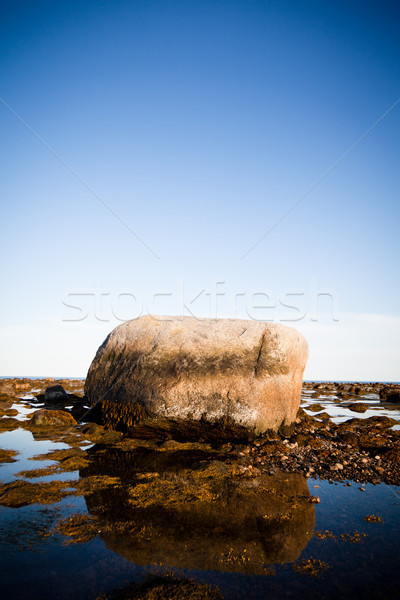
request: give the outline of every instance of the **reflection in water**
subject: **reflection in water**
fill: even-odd
[[[80,472],[81,478],[104,474],[121,477],[121,486],[99,490],[86,496],[87,510],[101,522],[101,536],[108,547],[138,565],[160,564],[171,567],[206,570],[231,571],[258,574],[265,573],[268,564],[291,562],[298,558],[312,536],[315,525],[315,513],[305,477],[294,474],[279,474],[273,477],[269,476],[247,477],[237,474],[236,466],[220,460],[217,453],[197,450],[162,451],[146,448],[138,448],[132,451],[99,449],[95,447],[88,451],[91,455],[91,465]]]

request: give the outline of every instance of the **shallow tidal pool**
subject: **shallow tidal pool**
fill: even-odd
[[[57,461],[31,458],[71,447],[67,443],[36,438],[29,430],[16,429],[0,433],[0,449],[18,451],[14,462],[0,464],[0,478],[3,484],[15,481],[38,483],[64,482],[68,491],[81,482],[78,492],[50,504],[31,503],[21,507],[0,506],[0,568],[3,598],[23,600],[94,600],[154,574],[168,573],[217,586],[223,599],[281,599],[396,598],[399,587],[400,523],[400,487],[381,483],[377,485],[323,480],[292,473],[284,473],[231,480],[223,469],[222,462],[193,449],[191,454],[158,452],[142,446],[126,451],[82,442],[81,448],[90,459],[87,467],[30,478],[26,470],[54,467]],[[74,523],[78,514],[91,525],[90,536],[66,535],[59,523]],[[334,418],[348,409],[325,397],[317,399]],[[120,485],[90,490],[90,483],[96,477],[118,478]],[[307,409],[314,401],[305,393],[302,404]]]

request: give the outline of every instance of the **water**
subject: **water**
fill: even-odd
[[[172,569],[176,573],[217,585],[226,599],[241,600],[281,599],[394,598],[398,596],[398,569],[400,550],[400,487],[354,483],[350,486],[291,474],[279,474],[225,486],[215,502],[174,504],[167,499],[158,505],[138,509],[132,506],[132,488],[148,483],[156,472],[166,473],[164,486],[173,485],[171,494],[191,489],[193,465],[198,465],[210,458],[203,453],[178,454],[171,462],[167,454],[140,448],[131,452],[95,447],[85,449],[92,459],[88,467],[77,471],[37,478],[28,481],[81,480],[94,475],[118,476],[123,484],[117,489],[109,488],[80,496],[70,496],[50,506],[35,504],[19,508],[0,507],[0,568],[3,597],[21,600],[70,600],[90,600],[132,581],[141,581],[147,574]],[[68,446],[62,443],[35,439],[29,431],[18,429],[0,434],[0,448],[18,450],[17,462],[0,465],[0,479],[4,482],[13,481],[21,470],[44,467],[55,463],[47,460],[31,461],[31,457]],[[87,543],[65,545],[65,538],[58,533],[43,537],[44,532],[52,531],[58,521],[78,512],[100,518],[104,527]],[[371,406],[366,413],[353,413],[332,396],[313,399],[305,391],[303,404],[306,408],[317,401],[335,420],[383,413],[400,420],[399,408],[385,408],[373,398],[358,398]],[[328,568],[315,577],[296,571],[293,567],[307,559],[317,559]],[[115,522],[132,523],[131,533],[115,529]],[[213,484],[218,485],[218,478],[200,481],[208,494]],[[378,515],[382,522],[372,523],[363,520],[366,515]],[[30,411],[19,403],[14,406],[27,416]],[[333,536],[322,539],[316,534],[326,530]],[[309,502],[312,495],[320,497],[319,505]],[[258,486],[254,494],[250,488],[253,484]]]
[[[327,412],[333,423],[339,423],[344,422],[352,418],[358,418],[365,419],[375,416],[384,416],[392,418],[400,422],[400,406],[397,404],[386,403],[379,400],[379,396],[374,393],[367,393],[355,396],[349,400],[340,400],[334,393],[330,394],[321,393],[318,397],[313,397],[313,391],[310,389],[303,389],[301,407],[310,415],[318,417],[318,413],[323,412]],[[356,412],[347,406],[350,404],[359,404],[361,403],[369,406],[365,412]],[[315,405],[320,405],[321,409],[317,411],[309,409]]]

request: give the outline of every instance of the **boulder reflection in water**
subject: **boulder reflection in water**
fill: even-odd
[[[296,561],[314,533],[315,521],[315,509],[311,501],[306,479],[300,475],[283,473],[272,476],[263,475],[252,477],[237,473],[237,465],[224,462],[218,452],[192,448],[178,451],[140,447],[130,451],[95,447],[90,450],[91,465],[80,472],[81,477],[106,474],[121,479],[121,485],[93,492],[85,497],[89,513],[98,520],[102,537],[108,547],[138,565],[161,565],[178,568],[240,572],[251,574],[264,574],[269,564]]]

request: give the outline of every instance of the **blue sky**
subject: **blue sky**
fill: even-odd
[[[0,26],[0,174],[2,269],[0,375],[85,375],[93,355],[106,334],[121,321],[145,313],[254,318],[283,322],[302,330],[311,344],[306,377],[320,379],[400,380],[399,247],[400,102],[284,217],[287,212],[400,98],[400,69],[399,8],[396,2],[142,1],[123,2],[15,2],[2,6]]]

